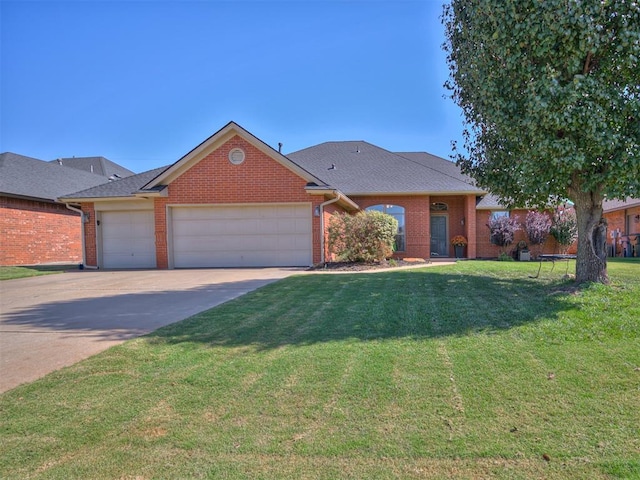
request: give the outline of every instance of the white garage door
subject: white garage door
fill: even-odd
[[[107,268],[156,268],[154,216],[153,211],[118,211],[110,212],[101,212],[100,226],[102,238],[102,267]]]
[[[312,262],[312,220],[310,205],[279,204],[275,205],[243,206],[190,207],[172,207],[172,235],[173,263],[176,268],[215,267],[307,266]]]

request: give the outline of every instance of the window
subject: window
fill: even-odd
[[[626,232],[629,234],[635,234],[640,233],[640,215],[636,214],[628,214],[626,220]]]
[[[509,211],[492,211],[490,217],[492,219],[502,217],[509,217],[510,215]]]
[[[444,212],[448,211],[448,206],[446,203],[440,202],[434,202],[430,204],[430,211],[435,212]]]
[[[398,222],[398,234],[396,235],[396,239],[394,249],[397,252],[405,252],[405,211],[404,207],[387,204],[368,207],[366,210],[380,211],[381,212],[393,216]]]

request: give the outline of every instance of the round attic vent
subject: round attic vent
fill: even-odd
[[[229,153],[228,157],[230,162],[235,165],[238,165],[244,162],[245,158],[245,153],[242,149],[238,148],[233,148]]]

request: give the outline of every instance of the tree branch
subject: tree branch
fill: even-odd
[[[585,60],[585,62],[583,68],[583,75],[585,75],[589,72],[591,64],[592,57],[592,53],[593,52],[589,51]]]

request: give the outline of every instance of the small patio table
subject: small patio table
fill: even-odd
[[[543,260],[547,261],[551,261],[553,263],[551,273],[555,267],[555,261],[560,260],[566,261],[566,270],[565,275],[568,275],[569,260],[576,259],[576,255],[572,254],[542,254],[538,256],[540,261],[539,266],[538,273],[534,276],[530,276],[530,278],[538,278],[540,273]]]

